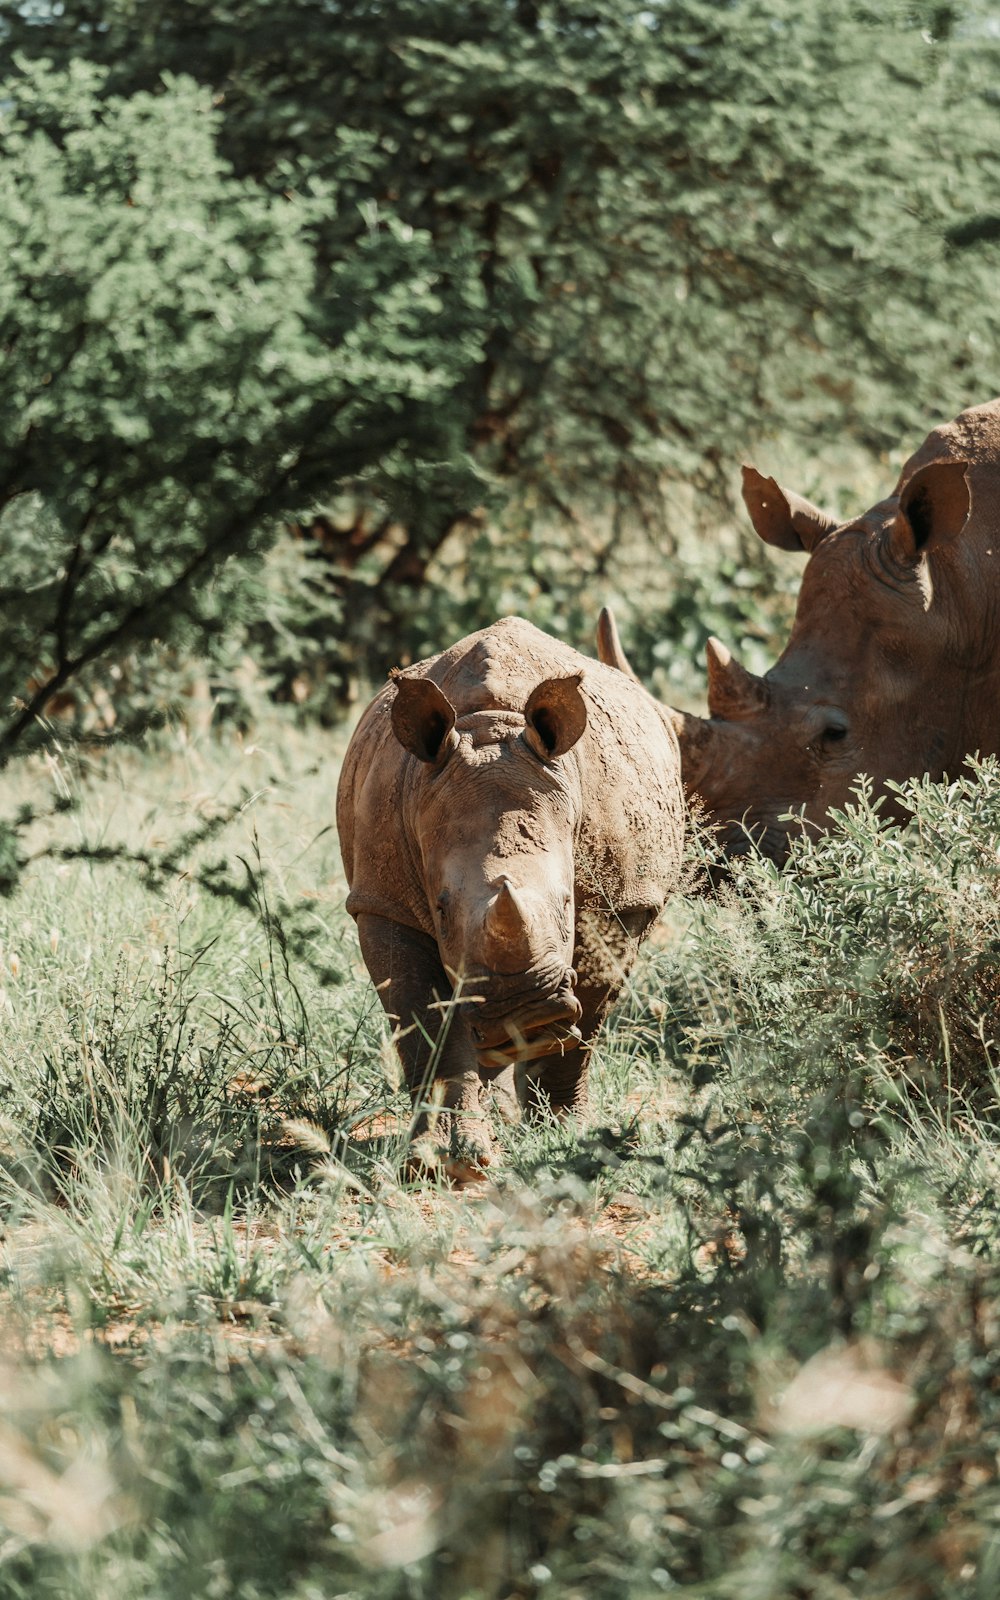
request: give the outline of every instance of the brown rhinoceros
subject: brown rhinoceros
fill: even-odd
[[[709,720],[675,712],[685,791],[700,799],[731,853],[740,854],[753,839],[774,860],[784,859],[793,822],[780,820],[790,812],[822,830],[832,808],[842,808],[862,772],[883,792],[886,782],[926,774],[935,779],[957,774],[967,756],[1000,751],[1000,400],[993,400],[934,430],[904,467],[893,493],[859,518],[843,523],[746,466],[742,493],[756,531],[769,545],[808,552],[791,639],[776,665],[760,678],[744,670],[717,639],[707,646]],[[628,669],[607,618],[598,641],[600,658]]]
[[[414,1165],[441,1163],[452,1178],[473,1176],[490,1163],[490,1141],[480,1109],[480,1085],[496,1080],[512,1102],[512,1078],[522,1105],[577,1112],[586,1105],[587,1068],[595,1033],[679,875],[683,825],[678,747],[669,719],[637,684],[514,618],[506,618],[403,672],[396,672],[365,712],[348,746],[338,790],[337,823],[362,954],[390,1021],[415,1109]]]

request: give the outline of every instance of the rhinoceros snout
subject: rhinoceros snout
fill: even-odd
[[[505,874],[490,885],[491,896],[482,912],[478,930],[472,934],[472,947],[477,962],[485,971],[508,977],[539,970],[566,958],[566,950],[561,948],[572,934],[572,922],[566,920],[561,904],[545,890],[516,884]]]
[[[721,830],[720,837],[726,859],[732,865],[747,857],[758,854],[766,857],[781,867],[787,859],[791,846],[791,835],[788,828],[774,821],[760,821],[755,823],[745,822],[731,823]]]

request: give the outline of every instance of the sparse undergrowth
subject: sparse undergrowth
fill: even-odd
[[[268,743],[114,756],[86,786],[61,769],[79,839],[163,851],[197,819],[249,792],[241,814],[160,882],[123,863],[41,859],[3,912],[0,1083],[5,1226],[0,1441],[0,1597],[456,1597],[646,1597],[686,1588],[705,1597],[993,1597],[1000,1581],[1000,1298],[994,1045],[1000,775],[990,766],[947,791],[919,786],[910,829],[886,834],[864,798],[831,841],[803,848],[793,877],[750,863],[738,896],[676,905],[602,1044],[591,1125],[498,1130],[505,1157],[492,1186],[459,1193],[401,1187],[395,1172],[407,1121],[380,1021],[345,919],[331,818],[335,758],[307,767],[303,740],[276,725]],[[242,899],[209,888],[211,877],[254,886]]]

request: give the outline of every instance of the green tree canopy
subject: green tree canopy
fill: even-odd
[[[233,175],[215,147],[217,120],[204,88],[173,79],[158,94],[106,95],[100,68],[79,62],[65,70],[34,67],[20,76],[3,127],[5,160],[0,171],[0,343],[5,361],[0,396],[0,486],[4,636],[0,654],[0,757],[30,734],[36,715],[71,676],[102,654],[209,619],[220,601],[209,582],[228,557],[255,552],[281,515],[306,507],[339,480],[369,473],[386,501],[434,477],[460,497],[461,455],[442,404],[477,337],[454,319],[442,329],[431,243],[413,230],[391,224],[360,238],[348,261],[328,264],[319,297],[313,227],[334,203],[318,180],[306,195],[276,197]]]
[[[346,489],[371,509],[327,529],[340,634],[363,634],[373,667],[426,640],[405,587],[421,583],[440,544],[497,485],[517,493],[529,520],[592,507],[647,508],[666,478],[693,483],[713,511],[733,465],[760,434],[858,438],[882,450],[996,387],[997,249],[985,224],[998,195],[997,37],[977,7],[834,0],[642,0],[151,0],[0,2],[0,61],[17,114],[13,136],[48,152],[52,223],[37,224],[44,254],[69,227],[71,193],[107,246],[77,253],[111,271],[141,221],[154,234],[169,200],[240,240],[252,263],[241,275],[206,236],[202,286],[173,241],[154,271],[164,326],[183,327],[159,386],[168,408],[118,452],[120,421],[96,399],[109,369],[146,394],[143,322],[119,330],[117,308],[99,337],[92,322],[69,372],[101,371],[64,400],[51,388],[46,472],[78,478],[73,405],[96,408],[90,425],[132,473],[99,489],[102,527],[132,525],[119,493],[150,503],[161,541],[175,543],[178,506],[159,504],[166,483],[196,506],[190,538],[233,497],[242,528]],[[62,73],[90,60],[91,121],[72,129],[73,105],[17,76],[33,58]],[[132,141],[158,118],[155,158],[162,192],[120,216]],[[69,509],[36,474],[31,485],[72,529],[90,514],[94,464]],[[82,326],[70,307],[46,337],[69,352]],[[97,182],[81,199],[75,167],[92,139]],[[178,73],[198,75],[215,111],[177,112],[196,103]],[[37,179],[13,153],[6,179],[24,198]],[[230,327],[193,305],[199,295],[229,306]],[[948,242],[975,234],[980,247],[957,252]],[[61,366],[32,363],[32,382]],[[26,393],[11,368],[20,415]]]

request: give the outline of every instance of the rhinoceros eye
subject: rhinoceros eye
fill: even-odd
[[[820,752],[829,751],[845,741],[849,731],[846,722],[839,719],[830,718],[822,728],[817,743]]]
[[[656,907],[646,906],[640,906],[618,911],[618,919],[628,934],[635,938],[642,938],[647,930],[656,919],[658,913]]]
[[[448,914],[449,896],[447,891],[441,893],[436,903],[436,909],[438,917],[442,927],[446,925]]]

